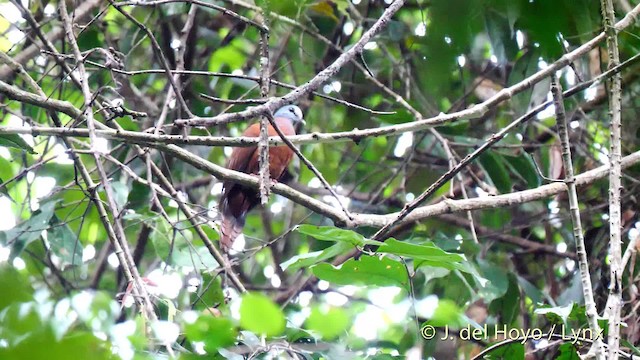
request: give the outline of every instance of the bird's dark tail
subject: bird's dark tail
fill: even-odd
[[[225,215],[223,214],[222,218],[220,244],[223,252],[228,253],[234,241],[242,232],[244,225],[244,221],[238,221],[240,220],[231,215]]]

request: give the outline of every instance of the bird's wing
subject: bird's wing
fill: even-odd
[[[255,156],[257,160],[257,147],[253,146],[254,147],[238,147],[234,148],[226,167],[232,170],[248,173],[252,173],[251,163]],[[250,137],[259,137],[260,125],[257,123],[248,127],[243,134],[243,136]]]

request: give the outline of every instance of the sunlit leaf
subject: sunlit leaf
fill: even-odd
[[[321,226],[305,225],[307,224],[296,227],[296,230],[301,233],[314,237],[315,239],[328,241],[345,242],[349,243],[355,246],[376,245],[382,245],[381,242],[370,240],[355,232],[350,230],[342,229],[330,226]]]
[[[553,314],[560,318],[564,322],[566,322],[570,315],[574,307],[573,302],[565,306],[545,307],[536,309],[533,313],[540,315],[544,315]]]
[[[53,215],[57,202],[58,201],[48,201],[50,202],[41,203],[39,209],[27,220],[13,228],[5,232],[0,232],[0,240],[6,244],[7,242],[11,243],[11,252],[10,259],[14,259],[16,257],[32,242],[40,238],[42,231],[49,229],[49,222]]]
[[[282,333],[285,328],[285,318],[281,309],[271,300],[262,294],[254,293],[250,293],[243,296],[240,308],[240,324],[243,328],[259,334],[270,336],[276,336]]]
[[[459,262],[466,261],[465,256],[461,254],[451,253],[444,251],[431,242],[427,242],[422,244],[415,244],[403,241],[399,241],[392,238],[385,241],[383,245],[378,250],[377,252],[394,254],[400,256],[416,259],[440,262]]]
[[[328,340],[332,339],[344,333],[350,323],[348,314],[342,308],[328,307],[318,307],[313,308],[310,315],[305,322],[305,328],[318,333],[322,336],[323,339]]]
[[[283,270],[287,270],[294,271],[298,269],[307,267],[332,258],[345,253],[351,249],[353,249],[353,246],[346,242],[339,242],[323,250],[294,256],[284,262],[280,265]]]
[[[220,348],[231,345],[234,343],[237,336],[237,331],[230,320],[226,318],[215,317],[207,313],[204,313],[199,316],[195,322],[185,325],[185,336],[191,341],[204,342],[204,349],[209,353],[213,353]]]
[[[314,275],[321,279],[337,285],[357,285],[380,286],[399,286],[406,289],[409,285],[407,272],[403,264],[398,261],[386,257],[366,256],[362,256],[359,260],[351,259],[340,266],[336,267],[330,264],[322,263],[317,265],[312,268]]]
[[[16,134],[0,134],[0,146],[10,147],[19,149],[24,150],[31,154],[37,154],[34,150],[20,135]]]
[[[0,311],[1,311],[13,303],[24,302],[28,301],[31,299],[33,292],[30,282],[26,280],[24,276],[19,273],[13,267],[6,263],[2,263],[0,266],[0,288],[7,289],[11,289],[11,291],[7,291],[4,295],[0,297]]]

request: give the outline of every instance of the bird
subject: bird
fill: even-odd
[[[260,196],[258,190],[228,180],[223,182],[222,195],[219,202],[219,212],[222,218],[220,230],[220,244],[223,252],[228,253],[237,237],[242,233],[247,213],[253,209],[260,201]],[[259,152],[257,146],[252,147],[235,147],[227,162],[225,168],[249,174],[259,174]],[[295,126],[300,123],[304,124],[302,109],[295,105],[286,105],[277,110],[273,115],[275,123],[285,136],[296,135]],[[269,147],[269,168],[270,178],[278,181],[282,179],[294,154],[293,150],[286,145]],[[259,137],[260,131],[260,123],[254,123],[243,132],[244,137]],[[268,124],[268,136],[278,136],[273,126]]]

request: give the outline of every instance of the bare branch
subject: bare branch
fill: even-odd
[[[562,90],[557,78],[553,74],[551,88],[554,98],[554,102],[556,113],[556,121],[562,149],[562,155],[565,172],[565,183],[568,189],[569,205],[571,218],[573,226],[573,233],[576,246],[576,253],[578,257],[578,261],[586,310],[586,315],[588,319],[590,328],[594,334],[601,334],[598,322],[598,314],[593,296],[593,290],[591,282],[591,276],[589,272],[589,266],[584,241],[584,235],[581,220],[577,193],[576,180],[574,176],[573,166],[565,113],[564,102],[562,95]],[[592,349],[597,359],[604,359],[604,350],[601,338],[597,336],[594,340]]]

